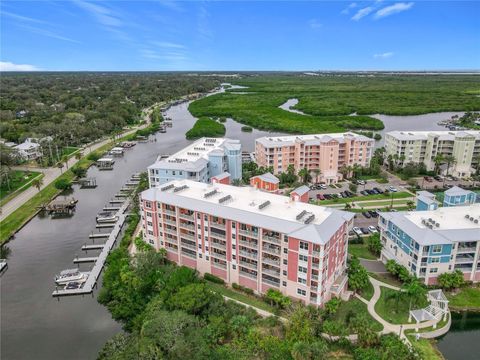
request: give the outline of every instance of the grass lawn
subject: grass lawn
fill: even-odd
[[[73,153],[80,149],[81,148],[75,147],[64,147],[62,150],[62,156],[66,156],[70,157]]]
[[[350,255],[354,255],[360,258],[371,260],[376,260],[378,256],[376,256],[370,252],[366,244],[349,244],[348,247],[348,252]]]
[[[374,291],[373,285],[372,285],[370,281],[369,280],[367,287],[363,288],[359,293],[360,296],[367,300],[369,300],[373,297]]]
[[[364,315],[369,321],[369,323],[374,331],[381,331],[384,327],[374,319],[368,312],[367,305],[365,304],[357,298],[354,298],[348,301],[342,301],[342,302],[337,312],[332,316],[328,318],[329,321],[333,321],[341,324],[345,328],[349,328],[349,318],[353,315]],[[331,335],[336,335],[335,333]]]
[[[36,172],[29,172],[17,170],[13,170],[12,174],[9,187],[4,183],[0,188],[0,204],[4,205],[3,204],[9,201],[12,197],[13,193],[22,188],[21,192],[26,189],[32,185],[24,186],[28,183],[41,174],[42,173]]]
[[[274,313],[277,309],[255,296],[251,296],[249,295],[223,285],[207,281],[208,286],[215,292],[228,297],[247,304],[269,312]]]
[[[369,277],[370,276],[378,280],[393,286],[401,287],[402,285],[402,283],[395,277],[389,273],[369,273]]]
[[[375,309],[380,316],[387,321],[394,324],[404,324],[408,323],[408,319],[410,307],[409,300],[406,296],[402,296],[398,297],[396,296],[399,292],[395,290],[383,287],[381,287],[381,295],[379,299],[375,305]],[[425,307],[428,303],[425,297],[424,301],[412,307],[413,308],[421,308]]]
[[[447,293],[446,295],[449,301],[449,307],[463,309],[480,309],[480,287],[466,287],[461,289],[458,293],[455,294],[451,293]]]
[[[416,340],[415,335],[411,334],[406,335],[410,341],[412,345],[419,353],[422,360],[440,360],[444,359],[443,355],[440,352],[435,345],[435,340],[432,340],[420,338],[419,340]]]
[[[383,207],[389,206],[392,202],[392,201],[387,199],[388,200],[370,201],[372,202],[365,201],[367,202],[356,202],[355,206],[362,207],[374,207],[372,206]],[[409,201],[412,201],[409,199],[394,199],[393,204],[394,207],[399,206],[406,206]]]
[[[319,205],[335,204],[348,203],[360,201],[377,200],[391,200],[391,195],[386,196],[383,194],[376,194],[374,195],[360,196],[356,196],[349,198],[344,198],[328,200],[322,200],[315,202]],[[405,192],[398,192],[393,194],[393,199],[402,199],[412,197],[412,194]],[[370,205],[373,206],[375,205]]]

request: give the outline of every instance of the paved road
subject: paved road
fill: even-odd
[[[29,200],[39,192],[37,188],[32,186],[19,194],[3,206],[0,216],[0,221],[3,221],[8,216]],[[60,169],[56,167],[43,168],[29,167],[15,167],[18,169],[41,172],[44,174],[43,183],[40,190],[44,188],[50,184],[64,172],[67,168]],[[81,150],[84,156],[97,149],[111,142],[110,138],[83,148]],[[143,125],[125,132],[120,136],[123,136],[131,134],[138,130],[147,126],[147,124]],[[79,161],[74,156],[68,160],[68,169]]]

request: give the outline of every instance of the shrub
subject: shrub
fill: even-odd
[[[67,190],[72,188],[72,186],[71,182],[65,179],[60,179],[56,181],[55,181],[54,185],[56,189],[61,190]]]
[[[330,315],[334,315],[338,310],[341,304],[341,300],[335,297],[325,303],[325,307],[324,308],[327,314]]]
[[[87,154],[87,159],[93,161],[98,161],[96,160],[100,159],[101,155],[100,154],[96,152],[93,152],[88,155]]]
[[[203,137],[220,137],[225,135],[225,127],[223,124],[213,120],[209,118],[199,118],[194,125],[186,134],[186,138],[190,140],[193,139],[197,139]]]
[[[209,273],[205,273],[204,275],[204,279],[215,283],[222,284],[222,285],[225,284],[225,281],[222,279],[214,275]]]
[[[442,273],[438,278],[438,282],[441,287],[448,290],[451,289],[458,288],[464,285],[465,283],[464,277],[462,272],[459,270],[455,270],[454,272],[448,273]]]
[[[253,130],[253,128],[249,126],[242,126],[241,129],[241,131],[246,132],[252,132]]]
[[[356,184],[350,183],[349,186],[349,190],[354,193],[356,193],[358,189],[358,186]]]

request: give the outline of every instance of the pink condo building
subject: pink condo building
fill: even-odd
[[[349,132],[345,133],[319,134],[286,136],[276,137],[264,137],[256,139],[255,154],[257,165],[266,167],[273,166],[274,174],[285,172],[290,164],[293,164],[296,172],[305,167],[313,172],[319,169],[320,173],[315,180],[330,183],[334,183],[342,179],[342,174],[338,171],[343,165],[350,166],[357,164],[361,166],[368,166],[372,157],[375,141],[365,136]]]
[[[271,287],[289,296],[310,304],[320,306],[334,296],[344,296],[347,286],[346,265],[348,232],[353,223],[353,214],[337,210],[304,203],[284,196],[265,192],[251,187],[238,187],[222,184],[208,184],[186,180],[174,180],[159,187],[149,189],[141,193],[141,209],[144,240],[156,249],[166,248],[169,260],[196,269],[201,273],[211,273],[223,279],[229,284],[236,283],[252,289],[258,293],[264,293]]]

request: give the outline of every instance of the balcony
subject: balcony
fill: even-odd
[[[467,264],[472,263],[474,262],[474,258],[473,256],[471,257],[456,257],[455,260],[455,264]]]
[[[182,248],[181,253],[181,254],[187,256],[191,258],[196,259],[197,255],[196,257],[196,253],[192,253],[184,250]]]
[[[321,252],[317,251],[312,251],[312,255],[316,257],[321,257]]]
[[[257,270],[258,267],[257,264],[252,263],[241,260],[240,259],[239,263],[241,266],[251,269]]]
[[[211,222],[210,221],[210,226],[213,227],[220,229],[225,230],[226,226],[226,224]]]
[[[251,241],[239,240],[239,244],[255,249],[258,249],[258,246],[256,242]]]
[[[184,247],[185,247],[189,249],[197,251],[197,248],[195,244],[190,243],[182,241],[181,242],[181,246]]]
[[[221,259],[226,260],[226,254],[223,254],[215,252],[211,251],[213,252],[210,252],[210,256],[213,257],[215,257]]]
[[[265,241],[271,242],[271,243],[279,245],[281,244],[281,242],[280,238],[276,237],[269,236],[267,235],[263,235],[262,238]]]
[[[227,265],[225,264],[213,261],[212,264],[214,266],[218,268],[225,269],[227,268]]]
[[[471,247],[458,247],[457,252],[457,254],[464,253],[475,253],[477,248],[475,247],[477,246],[473,246]]]
[[[257,280],[255,279],[257,279],[257,275],[241,270],[239,271],[239,275],[243,276],[253,279]]]
[[[280,267],[280,260],[276,260],[269,258],[265,258],[265,256],[262,260],[262,264],[263,263],[275,266]]]
[[[263,246],[262,249],[263,252],[265,252],[276,255],[280,255],[280,250],[277,248],[267,246]]]
[[[264,268],[262,271],[264,273],[269,275],[278,277],[280,276],[280,272],[279,270],[267,269]]]
[[[240,250],[239,252],[241,256],[242,256],[257,260],[258,256],[258,254],[257,253]]]
[[[262,282],[266,284],[268,284],[276,287],[280,287],[280,282],[276,282],[268,279],[262,278]]]
[[[219,242],[213,241],[211,242],[210,243],[211,247],[220,248],[218,249],[226,250],[226,245]]]
[[[312,292],[318,292],[318,287],[316,286],[311,286],[310,289]]]
[[[316,270],[320,269],[320,263],[318,262],[312,262],[312,268],[314,269],[318,269]]]
[[[164,212],[163,213],[170,215],[176,216],[176,212],[171,210],[166,209],[162,211]]]
[[[195,226],[193,224],[189,224],[184,222],[180,222],[180,227],[194,231],[195,230]]]
[[[258,238],[258,232],[252,232],[254,231],[240,229],[239,232],[239,234],[246,236],[252,237],[254,238]]]
[[[194,216],[193,214],[191,215],[185,213],[181,213],[179,214],[180,218],[192,221],[194,221]]]
[[[190,234],[181,232],[180,235],[180,237],[190,240],[195,241],[195,236]]]
[[[226,239],[226,235],[217,233],[215,232],[210,231],[209,236],[215,238],[219,239],[224,240]]]
[[[167,224],[176,226],[176,224],[177,226],[176,221],[167,219],[164,219],[163,222]]]
[[[165,233],[177,236],[177,230],[176,230],[169,228],[164,228],[164,231]]]
[[[313,275],[312,273],[311,278],[311,280],[318,281],[319,280],[319,276],[317,275]]]

